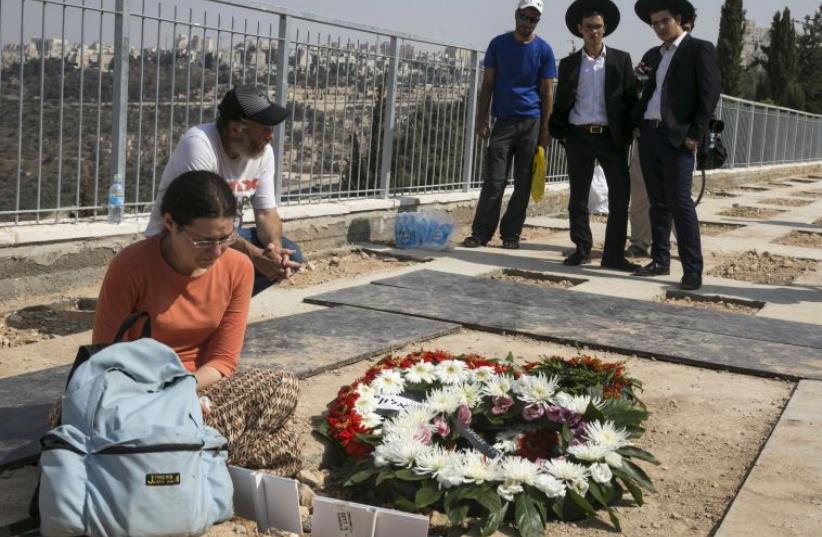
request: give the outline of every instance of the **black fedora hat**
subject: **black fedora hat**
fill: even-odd
[[[656,11],[669,9],[682,15],[682,21],[692,20],[694,18],[696,11],[693,5],[687,0],[638,0],[635,4],[635,12],[640,19],[647,24],[651,24],[650,15],[652,11]]]
[[[601,14],[605,22],[605,36],[610,34],[618,27],[620,20],[620,13],[618,8],[614,2],[610,0],[575,0],[568,8],[566,12],[565,19],[566,25],[571,33],[578,37],[582,37],[581,33],[578,31],[578,27],[584,14],[590,12],[595,11]]]

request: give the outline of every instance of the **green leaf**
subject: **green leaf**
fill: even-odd
[[[515,524],[522,537],[543,537],[544,533],[544,522],[533,498],[527,494],[522,493],[517,498],[515,504]]]
[[[380,471],[377,477],[376,481],[376,485],[381,485],[385,481],[394,478],[394,471],[389,468],[385,468]]]
[[[418,509],[432,505],[440,499],[442,495],[442,491],[433,486],[426,484],[418,489],[415,495],[414,503]]]
[[[423,475],[419,475],[415,473],[411,470],[407,468],[403,468],[395,472],[394,476],[398,479],[406,481],[421,481],[429,479],[429,476]]]
[[[623,447],[617,450],[618,453],[625,456],[642,460],[658,466],[660,463],[652,454],[642,449],[630,446],[626,446],[628,447]]]
[[[627,473],[632,478],[642,487],[651,492],[656,492],[652,482],[645,472],[637,465],[627,459],[623,459],[621,469]]]
[[[374,467],[369,468],[357,471],[350,476],[343,484],[347,486],[356,484],[365,481],[371,477],[378,472],[378,469]]]
[[[557,519],[565,521],[565,518],[562,506],[562,502],[558,501],[554,501],[551,505],[552,512],[557,516]]]
[[[563,424],[560,435],[562,439],[565,444],[569,444],[570,443],[573,436],[567,424]]]
[[[582,496],[569,487],[566,489],[566,493],[573,503],[578,507],[585,513],[590,516],[596,516],[596,512],[592,505]]]
[[[508,509],[509,503],[502,504],[500,509],[495,512],[490,513],[485,519],[480,528],[481,537],[487,537],[496,532],[504,519]]]
[[[584,419],[589,422],[594,421],[605,421],[605,416],[602,411],[593,404],[593,402],[589,402],[589,404],[585,411],[584,415]]]
[[[452,526],[460,526],[467,516],[469,509],[469,505],[461,505],[461,506],[446,510],[446,513]]]
[[[612,524],[617,531],[621,531],[621,525],[612,508],[608,504],[606,495],[598,483],[591,481],[589,484],[589,491],[594,498],[601,506],[605,508],[609,516],[609,518]]]
[[[613,475],[620,478],[639,506],[643,506],[644,502],[643,495],[641,490],[629,475],[620,469],[612,469]]]
[[[461,496],[464,498],[472,499],[476,501],[490,513],[498,512],[501,509],[502,503],[500,496],[491,487],[486,485],[486,486],[467,488]]]
[[[417,507],[414,502],[411,501],[401,495],[397,495],[393,502],[395,507],[403,511],[414,513],[418,511]]]

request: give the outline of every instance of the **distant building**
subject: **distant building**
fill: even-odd
[[[769,46],[770,42],[770,28],[757,27],[755,21],[749,19],[745,21],[745,29],[743,35],[743,47],[741,55],[741,61],[744,66],[749,66],[756,61],[764,58],[763,46]]]
[[[472,51],[464,48],[454,47],[449,46],[445,48],[445,57],[452,59],[457,63],[470,63]]]

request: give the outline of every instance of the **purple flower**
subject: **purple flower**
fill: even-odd
[[[576,427],[582,421],[582,416],[574,411],[558,406],[549,406],[546,410],[545,414],[548,419],[553,422],[567,425],[572,428]]]
[[[457,419],[465,425],[469,425],[471,422],[472,414],[470,408],[466,405],[461,405],[457,410]]]
[[[436,417],[433,421],[435,431],[440,437],[445,438],[450,434],[450,428],[447,421],[440,417]]]
[[[413,438],[418,441],[425,445],[430,445],[432,437],[432,433],[430,428],[426,426],[422,426],[414,433]]]
[[[491,412],[495,415],[500,415],[506,413],[510,409],[514,402],[512,398],[508,397],[492,397],[492,407]]]
[[[532,421],[537,419],[541,417],[545,414],[545,409],[542,404],[538,403],[534,403],[525,407],[522,412],[522,416],[524,420],[528,421]]]

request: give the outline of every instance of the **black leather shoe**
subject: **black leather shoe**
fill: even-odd
[[[462,243],[462,247],[473,248],[482,246],[486,246],[487,242],[480,239],[474,236],[469,236],[464,239]]]
[[[578,251],[575,251],[563,260],[563,264],[569,266],[578,266],[590,262],[591,260],[590,256],[582,253]]]
[[[700,274],[692,273],[687,273],[683,275],[680,284],[680,288],[684,290],[697,290],[701,288],[702,284],[702,277]]]
[[[628,272],[632,272],[636,271],[641,268],[641,265],[629,262],[625,259],[617,259],[619,260],[607,261],[603,260],[601,263],[601,267],[613,270]]]
[[[646,277],[650,276],[669,275],[670,273],[670,267],[661,265],[653,261],[652,262],[636,270],[633,274],[637,276],[641,276]]]

